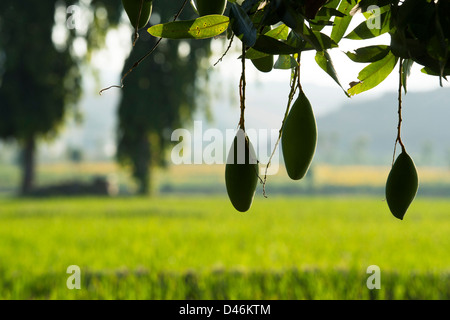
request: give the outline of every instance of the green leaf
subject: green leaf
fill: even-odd
[[[376,5],[371,5],[374,7],[370,9],[372,10],[367,10],[371,7],[366,8],[366,11],[363,12],[363,16],[367,19],[371,18],[375,13],[378,15],[380,15],[386,12],[391,10],[391,6],[389,5],[382,6]]]
[[[312,31],[314,34],[322,50],[325,50],[333,48],[337,48],[338,46],[336,42],[332,40],[329,36],[323,33],[316,31]]]
[[[344,53],[353,61],[360,63],[368,63],[377,61],[383,59],[390,51],[390,47],[386,45],[376,45],[360,48],[355,50],[355,53],[349,52]]]
[[[259,4],[260,0],[239,0],[241,1],[237,1],[237,4],[242,7],[243,10],[248,13],[249,12],[253,9],[255,12]],[[218,0],[206,0],[212,2],[216,1]]]
[[[342,89],[347,96],[350,96],[347,92],[342,86],[340,82],[333,64],[330,56],[328,52],[326,51],[318,51],[316,54],[315,59],[318,65],[336,82]]]
[[[374,14],[370,16],[368,20],[365,21],[360,24],[351,32],[344,38],[348,39],[357,40],[368,39],[376,37],[389,31],[390,29],[391,11],[387,11],[379,15]]]
[[[285,70],[294,68],[298,66],[298,64],[296,60],[290,55],[280,55],[274,66],[275,69],[280,69]]]
[[[345,17],[345,13],[343,13],[340,11],[333,8],[331,8],[323,7],[316,16],[317,18],[317,16],[321,17],[323,15],[326,17],[336,16],[339,17]]]
[[[295,31],[301,38],[307,42],[307,44],[304,48],[305,50],[309,50],[312,48],[318,51],[327,50],[325,49],[335,48],[339,46],[328,36],[318,31],[315,31],[309,28],[304,24],[301,28],[294,29]]]
[[[203,39],[217,36],[226,31],[229,23],[229,18],[221,15],[210,15],[201,17],[194,20],[170,22],[153,26],[148,29],[148,31],[152,36],[171,39],[187,39],[191,38],[196,39]]]
[[[281,24],[281,25],[265,33],[265,35],[271,37],[275,39],[283,40],[287,40],[288,35],[289,33],[289,29],[285,24]]]
[[[231,5],[230,15],[231,23],[231,27],[234,33],[243,43],[249,47],[253,47],[256,41],[257,31],[251,20],[245,11],[240,6],[235,3]]]
[[[444,33],[438,14],[436,14],[435,17],[436,34],[431,38],[427,47],[427,50],[430,56],[434,58],[439,61],[440,76],[440,85],[442,88],[442,77],[444,76],[446,64],[447,64],[450,44],[448,39]]]
[[[248,59],[257,59],[262,58],[268,56],[269,56],[269,54],[258,51],[252,48],[249,48],[246,52],[245,58]],[[240,56],[239,58],[240,60],[242,56]]]
[[[338,10],[346,15],[342,17],[337,16],[334,20],[334,25],[332,29],[330,37],[331,37],[331,39],[337,43],[341,40],[345,33],[353,17],[349,14],[351,10],[356,4],[357,0],[351,0],[350,3],[348,1],[344,0],[340,3]]]
[[[425,67],[421,69],[421,72],[425,74],[435,76],[439,76],[441,75],[440,72],[436,72],[436,71],[428,67]],[[447,80],[446,76],[450,76],[450,68],[449,68],[444,69],[444,70],[442,78],[445,78],[443,79]]]
[[[355,10],[358,9],[360,9],[364,14],[370,8],[368,7],[374,6],[374,5],[379,7],[380,8],[386,7],[393,3],[395,1],[389,0],[360,0],[360,1],[356,7],[355,6]]]
[[[324,26],[329,25],[333,25],[333,22],[331,21],[330,20],[332,16],[343,16],[343,13],[337,10],[336,9],[340,2],[340,0],[333,0],[328,2],[317,12],[317,13],[314,18],[315,19],[309,20],[310,25],[313,30],[320,31],[322,30]]]
[[[410,75],[412,66],[414,62],[412,59],[405,59],[404,61],[403,59],[402,70],[402,85],[404,89],[404,92],[407,93],[407,80]]]
[[[253,49],[265,53],[275,55],[291,54],[298,53],[299,49],[291,46],[281,41],[275,39],[271,37],[264,35],[260,35],[257,39],[254,45],[253,44]]]
[[[381,83],[392,71],[397,63],[398,59],[391,51],[383,59],[372,63],[366,67],[359,73],[358,78],[360,81],[353,85],[348,89],[348,93],[352,96],[371,89]]]
[[[328,8],[337,9],[339,4],[341,1],[342,0],[329,0],[324,5],[316,16],[321,14],[321,12],[324,8],[326,9]],[[344,0],[342,1],[347,1],[348,0]]]
[[[307,50],[311,50],[314,48],[312,46],[308,44],[305,40],[298,35],[298,33],[293,30],[292,29],[289,33],[286,43],[287,44],[291,46],[299,49],[299,51],[304,51],[307,49],[304,48],[308,45],[310,49]]]
[[[275,39],[279,39],[286,40],[288,36],[289,30],[289,29],[286,25],[282,24],[276,28],[269,31],[265,33],[265,36],[267,36],[271,37]],[[257,59],[265,57],[269,55],[268,53],[264,53],[256,50],[253,48],[249,48],[246,53],[246,58],[249,59]]]
[[[318,39],[317,39],[315,34],[307,25],[303,23],[293,30],[305,41],[316,50],[319,51],[323,50],[323,48],[321,44]]]
[[[300,26],[304,23],[304,19],[303,15],[299,14],[286,0],[280,0],[276,1],[270,1],[269,5],[273,6],[275,13],[282,22],[292,29],[295,29]]]

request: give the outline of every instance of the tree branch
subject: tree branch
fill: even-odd
[[[122,89],[124,86],[124,81],[127,76],[131,73],[149,56],[155,51],[163,39],[161,37],[147,54],[146,54],[140,59],[136,62],[134,64],[124,76],[122,77],[120,85],[115,85],[102,89],[99,93],[101,96],[103,92],[108,90],[112,88],[117,88]],[[184,0],[184,1],[181,7],[177,13],[174,17],[173,21],[176,21],[179,17],[184,9],[186,5],[189,0]]]
[[[246,89],[245,60],[246,53],[245,50],[245,46],[242,42],[242,55],[241,59],[242,63],[242,70],[239,87],[240,97],[240,108],[241,112],[240,115],[239,128],[243,130],[245,133],[245,105]]]
[[[402,118],[402,95],[403,77],[402,72],[403,74],[403,59],[400,59],[399,70],[399,77],[398,98],[398,119],[397,132],[397,136],[395,141],[393,159],[392,165],[394,163],[395,159],[395,155],[396,151],[397,143],[399,143],[402,149],[402,152],[405,152],[405,147],[401,138],[401,127],[403,119]]]

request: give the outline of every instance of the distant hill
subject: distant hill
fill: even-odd
[[[306,84],[304,89],[314,109],[317,118],[319,133],[319,140],[315,161],[337,164],[360,164],[383,165],[390,164],[397,132],[397,108],[398,104],[397,91],[380,95],[376,89],[348,99],[338,87],[321,87],[316,85]],[[437,165],[446,166],[450,165],[450,131],[448,123],[450,119],[450,88],[446,87],[432,91],[410,92],[403,96],[403,117],[402,136],[408,150],[418,165]],[[263,128],[278,129],[284,113],[289,87],[284,83],[273,83],[249,84],[247,91],[246,122],[247,128],[259,129]],[[213,127],[223,130],[236,127],[239,117],[238,102],[228,97],[212,101],[211,109],[214,121],[203,127]],[[196,119],[202,119],[201,114]]]
[[[326,162],[338,162],[373,164],[385,164],[392,160],[393,149],[397,131],[397,108],[398,104],[397,93],[390,93],[376,99],[360,102],[348,101],[339,108],[323,116],[318,118],[319,140],[317,159]],[[409,152],[414,158],[417,164],[428,165],[450,165],[450,88],[440,88],[434,91],[420,92],[409,92],[403,98],[403,115],[402,138]]]

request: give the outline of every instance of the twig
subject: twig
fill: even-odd
[[[242,64],[242,71],[240,80],[239,84],[240,104],[240,111],[239,130],[243,130],[246,141],[248,138],[245,133],[245,109],[246,87],[246,67],[245,69],[246,61],[246,56],[245,45],[246,44],[242,43],[242,54],[241,58]],[[262,180],[259,174],[258,169],[255,169],[255,174],[262,184]],[[251,161],[256,160],[256,163],[259,163],[258,159],[250,159],[250,150],[249,152],[249,160],[248,158],[249,163],[254,163]],[[248,141],[249,145],[251,143]]]
[[[230,40],[229,44],[226,50],[223,54],[213,66],[215,67],[218,63],[220,63],[229,51],[231,48],[233,42],[234,36],[233,34]]]
[[[239,128],[243,130],[245,133],[245,107],[246,89],[245,60],[246,53],[245,50],[245,46],[242,42],[242,58],[241,56],[242,64],[242,71],[239,85],[240,101],[240,115]]]
[[[298,66],[294,69],[294,74],[291,80],[291,89],[289,94],[288,101],[284,117],[279,131],[279,135],[276,143],[273,150],[268,162],[266,166],[264,178],[262,182],[263,186],[263,196],[267,199],[266,189],[265,189],[267,181],[267,174],[273,158],[281,140],[283,128],[286,120],[289,113],[292,102],[296,92],[299,88],[302,92],[302,88],[300,82],[300,54],[298,58]]]
[[[405,152],[405,147],[401,138],[401,127],[403,119],[402,118],[402,96],[403,76],[402,77],[403,69],[403,59],[400,59],[399,72],[399,78],[398,99],[398,121],[397,132],[397,136],[395,141],[393,158],[392,165],[394,164],[396,151],[397,143],[399,143],[402,149],[402,152]]]
[[[124,76],[122,77],[120,85],[115,85],[102,89],[99,93],[101,96],[103,92],[108,90],[112,88],[117,88],[122,89],[124,86],[123,81],[124,83],[125,78],[131,73],[149,56],[154,52],[161,42],[163,38],[160,38],[148,53],[146,54],[140,59],[136,62],[134,64]],[[181,7],[177,13],[174,17],[173,21],[176,21],[181,14],[189,0],[184,0],[184,1]]]
[[[139,23],[141,18],[142,12],[144,1],[145,0],[141,0],[140,4],[140,8],[138,13],[137,22],[135,27],[134,40],[132,45],[135,46],[137,41],[138,41],[139,37],[138,29],[139,27]]]
[[[301,58],[301,54],[299,53],[297,57],[297,61],[298,65],[297,70],[298,71],[297,74],[297,85],[300,90],[301,93],[303,91],[300,79],[301,75],[300,70]],[[294,77],[295,79],[295,75],[294,73]]]

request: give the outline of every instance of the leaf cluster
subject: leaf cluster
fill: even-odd
[[[379,84],[393,71],[399,59],[405,59],[405,81],[413,62],[423,66],[422,72],[439,77],[441,86],[443,81],[450,73],[449,51],[450,45],[450,1],[412,0],[399,1],[389,0],[378,1],[370,0],[247,0],[241,1],[229,0],[227,9],[223,15],[215,15],[205,16],[189,21],[168,22],[149,28],[148,31],[152,36],[176,39],[188,38],[199,39],[218,36],[226,31],[227,37],[237,36],[246,48],[246,59],[252,60],[255,65],[261,65],[262,59],[272,55],[275,59],[272,68],[264,68],[264,73],[274,69],[288,69],[297,67],[296,57],[304,51],[316,50],[316,62],[343,90],[348,97],[371,89]],[[391,37],[391,45],[378,45],[360,48],[355,51],[345,53],[353,62],[369,64],[358,74],[358,80],[351,83],[349,89],[344,89],[339,80],[328,50],[339,47],[339,42],[343,39],[362,40],[375,38],[387,32]],[[355,14],[364,14],[365,20],[352,30],[347,30]]]

